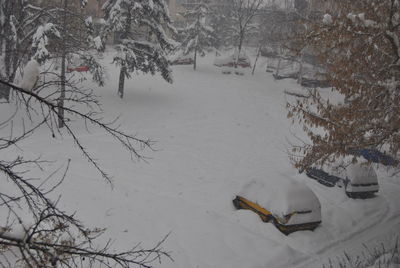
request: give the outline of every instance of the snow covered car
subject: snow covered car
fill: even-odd
[[[334,167],[324,167],[325,170],[313,167],[306,170],[306,175],[311,178],[324,185],[330,187],[338,186],[344,188],[347,196],[351,198],[372,198],[379,190],[379,186],[376,173],[371,165],[367,163],[358,163],[354,164],[352,163],[347,165],[342,165]]]
[[[379,192],[379,186],[378,182],[377,175],[372,166],[367,164],[350,164],[346,169],[346,176],[344,180],[344,184],[346,193],[350,198],[364,198],[362,199],[373,197],[375,193]]]
[[[321,222],[321,205],[317,197],[308,187],[303,184],[293,182],[287,183],[280,188],[276,189],[260,181],[252,181],[246,185],[242,191],[234,198],[233,203],[236,209],[245,209],[250,210],[259,215],[263,222],[272,222],[280,231],[286,235],[296,231],[305,230],[314,230]]]
[[[389,155],[383,153],[375,149],[361,149],[353,152],[354,155],[363,157],[367,160],[375,163],[379,163],[384,165],[387,166],[395,166],[399,164],[399,161],[395,159]]]
[[[297,79],[299,74],[300,65],[299,64],[295,59],[287,58],[269,58],[268,61],[267,68],[267,72],[275,73],[273,75],[275,79],[279,80],[288,78]]]
[[[328,187],[332,187],[336,186],[341,179],[341,178],[330,174],[321,169],[320,169],[313,167],[306,170],[306,175],[310,178],[314,179],[321,184],[322,184]]]
[[[173,65],[190,65],[194,64],[194,57],[191,55],[184,55],[186,56],[182,56],[178,58],[177,58],[170,63]]]
[[[89,67],[85,61],[81,58],[78,56],[74,56],[66,60],[68,60],[67,73],[76,72],[85,72],[89,71]]]
[[[80,66],[74,67],[67,67],[67,72],[85,72],[89,71],[89,67],[84,65]]]
[[[194,64],[194,53],[184,54],[183,51],[179,51],[174,54],[170,56],[169,61],[171,65],[190,65]]]
[[[235,65],[236,55],[231,55],[231,56],[224,58],[216,58],[214,62],[214,65],[220,67],[235,67]],[[237,62],[237,66],[244,68],[249,68],[251,67],[251,63],[249,57],[243,53],[242,52]]]

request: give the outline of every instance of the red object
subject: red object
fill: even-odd
[[[194,63],[194,60],[191,58],[180,58],[182,59],[178,59],[172,62],[172,65],[190,65]]]
[[[233,54],[232,56],[225,58],[216,59],[214,63],[215,66],[222,67],[235,67],[235,57]],[[251,66],[251,64],[249,58],[246,56],[241,56],[238,60],[237,64],[236,65],[243,68],[250,68]]]
[[[80,72],[85,72],[89,71],[89,67],[87,66],[77,66],[79,67],[71,68],[67,68],[67,72],[75,72],[73,71]]]
[[[242,63],[238,62],[237,65],[238,66],[244,68],[249,68],[251,67],[249,63]],[[223,64],[222,66],[227,67],[233,67],[235,66],[234,62],[230,62],[230,63]]]

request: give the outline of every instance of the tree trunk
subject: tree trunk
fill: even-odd
[[[261,44],[258,49],[257,55],[254,63],[252,71],[252,75],[254,75],[257,62],[261,53]]]
[[[57,107],[58,105],[58,127],[62,129],[65,125],[64,104],[65,97],[66,81],[66,65],[67,49],[65,40],[65,36],[67,31],[66,26],[67,28],[67,14],[68,0],[64,0],[64,10],[62,36],[63,40],[62,41],[61,68],[61,72],[60,76],[61,80],[60,89],[60,96],[58,100]]]
[[[120,97],[122,99],[124,95],[124,87],[125,77],[126,67],[121,67],[119,79],[118,94]]]
[[[0,73],[0,78],[5,81],[8,82],[12,83],[14,79],[15,73],[12,68],[12,59],[16,57],[16,51],[13,51],[12,47],[10,43],[10,40],[5,39],[0,43],[3,43],[2,46],[0,54],[2,56],[3,60],[0,64],[4,65],[3,66],[2,70],[3,69],[2,73]],[[3,98],[8,102],[10,97],[10,91],[11,91],[10,87],[9,87],[5,85],[0,85],[0,99]]]
[[[58,126],[59,128],[63,128],[65,124],[64,123],[64,102],[65,98],[66,78],[66,54],[64,51],[62,55],[61,68],[61,79],[60,92],[60,96],[58,100]]]
[[[10,88],[8,86],[1,84],[0,87],[0,100],[3,99],[4,99],[8,102],[9,101],[10,93]]]
[[[300,59],[300,65],[298,75],[298,81],[297,79],[298,84],[300,84],[301,86],[303,79],[303,58],[304,54],[302,52]]]
[[[281,63],[281,57],[279,57],[278,63],[275,74],[275,78],[278,78],[279,74],[280,67]]]
[[[197,63],[197,48],[195,48],[194,57],[194,70],[196,70],[196,69],[197,65],[196,67]]]
[[[118,94],[121,99],[124,97],[124,86],[127,70],[126,66],[122,66],[120,72],[118,88]],[[128,11],[128,17],[127,15],[126,23],[124,31],[121,36],[121,41],[124,39],[128,38],[131,31],[132,16]]]

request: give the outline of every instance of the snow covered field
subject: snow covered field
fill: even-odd
[[[121,115],[120,122],[124,130],[156,141],[154,151],[145,151],[148,161],[132,162],[129,156],[109,137],[95,130],[88,133],[83,124],[76,123],[76,127],[82,141],[114,179],[114,189],[110,187],[88,163],[74,147],[71,139],[66,136],[63,140],[54,140],[45,128],[20,145],[22,150],[33,156],[41,155],[44,159],[57,159],[54,169],[68,159],[73,159],[67,180],[58,191],[62,196],[62,207],[69,211],[77,210],[77,216],[90,226],[106,227],[108,231],[103,239],[115,238],[114,247],[119,248],[130,247],[142,241],[144,247],[151,247],[169,233],[163,248],[171,252],[174,262],[166,260],[159,267],[196,268],[320,267],[343,253],[360,254],[364,243],[372,248],[382,242],[387,242],[400,233],[400,178],[390,177],[384,168],[379,168],[378,177],[381,188],[376,198],[365,200],[354,200],[347,197],[342,189],[325,187],[301,174],[291,166],[287,153],[291,141],[295,141],[293,134],[303,137],[300,127],[293,126],[287,118],[285,89],[293,90],[298,87],[292,80],[274,81],[271,74],[265,73],[265,60],[261,59],[255,75],[223,75],[218,67],[212,66],[213,56],[200,59],[197,72],[193,71],[192,66],[173,66],[175,84],[169,85],[159,77],[138,75],[127,81],[125,98],[121,101],[116,94],[118,70],[110,64],[108,68],[110,78],[104,88],[96,89],[95,93],[99,95],[107,119]],[[314,232],[304,231],[285,236],[269,223],[263,223],[256,214],[249,211],[235,211],[231,201],[244,185],[253,179],[265,181],[272,191],[282,191],[285,184],[293,180],[307,184],[316,194],[322,204],[322,224]],[[111,63],[110,55],[106,55],[105,62]]]

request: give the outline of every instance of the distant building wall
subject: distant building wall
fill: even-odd
[[[86,7],[85,7],[87,14],[92,16],[96,18],[99,18],[103,16],[102,9],[101,9],[103,5],[106,0],[89,0]]]
[[[324,12],[330,10],[336,10],[337,0],[310,0],[310,10],[313,11],[317,11]]]

